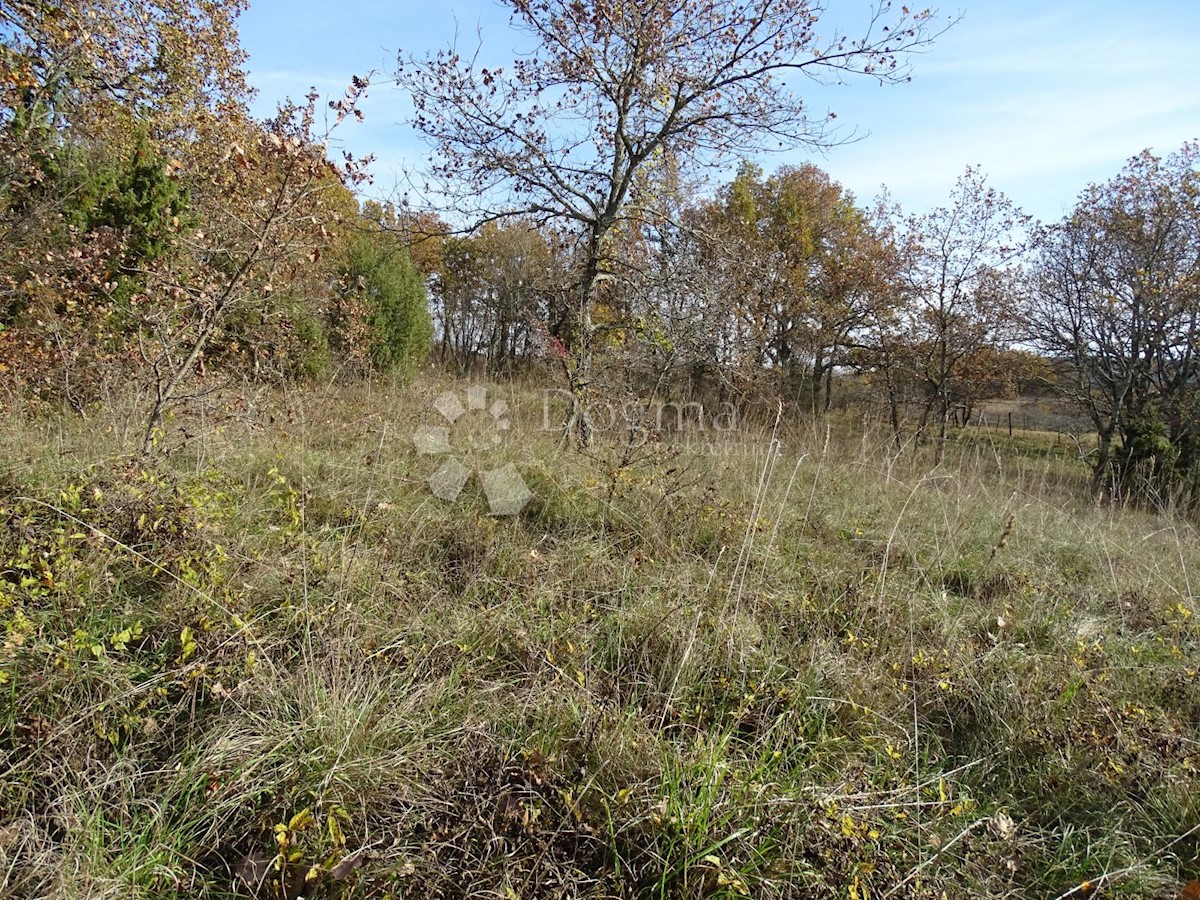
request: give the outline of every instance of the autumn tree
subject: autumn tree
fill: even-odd
[[[62,4],[20,0],[0,7],[0,139],[6,160],[0,182],[0,325],[27,383],[42,387],[56,377],[67,400],[82,412],[95,393],[80,389],[81,378],[136,387],[150,394],[142,450],[148,453],[168,409],[189,396],[188,386],[210,355],[229,366],[245,363],[255,375],[311,373],[325,346],[321,317],[330,281],[321,262],[358,209],[346,186],[362,176],[362,161],[348,157],[337,167],[326,158],[326,124],[320,123],[315,94],[300,104],[285,102],[267,123],[251,118],[236,25],[242,0],[150,0],[71,0]],[[330,115],[334,126],[351,114],[366,82],[356,79]]]
[[[428,211],[415,211],[403,205],[399,206],[390,201],[365,200],[362,205],[361,216],[366,223],[392,233],[409,254],[410,259],[427,282],[438,278],[444,264],[445,247],[447,238],[456,232],[449,224],[435,213]]]
[[[916,248],[898,207],[885,192],[863,211],[867,224],[869,256],[861,264],[869,273],[869,286],[860,299],[859,318],[847,341],[846,364],[862,376],[880,397],[897,447],[902,444],[905,418],[910,394],[919,381],[917,343],[912,312],[916,300],[909,275],[915,263]]]
[[[138,294],[139,268],[162,258],[188,223],[188,192],[182,172],[199,172],[197,161],[225,145],[215,138],[240,122],[247,96],[234,23],[242,5],[236,0],[215,3],[173,0],[134,4],[112,0],[71,0],[59,3],[18,0],[0,6],[0,263],[0,322],[13,368],[39,393],[59,394],[81,410],[94,390],[98,372],[133,360],[120,332],[130,298]]]
[[[180,401],[214,336],[238,310],[261,307],[265,299],[316,265],[332,231],[346,220],[335,199],[344,195],[345,185],[366,177],[361,162],[348,156],[340,167],[326,159],[328,133],[351,111],[367,84],[356,78],[340,104],[336,121],[322,129],[317,123],[317,95],[311,92],[304,104],[283,103],[274,119],[248,130],[242,143],[229,143],[219,166],[211,172],[202,194],[193,200],[203,225],[188,237],[187,251],[147,273],[151,283],[139,322],[143,358],[149,370],[153,394],[141,451],[149,452],[166,411]]]
[[[1019,261],[1024,249],[1022,230],[1028,219],[1001,193],[988,185],[978,168],[969,168],[956,182],[948,205],[907,221],[905,242],[912,248],[905,274],[910,301],[909,324],[919,358],[917,365],[926,394],[919,429],[923,433],[932,415],[937,417],[936,447],[939,461],[944,451],[947,426],[958,399],[960,385],[968,379],[968,370],[984,349],[1014,341],[1021,314]]]
[[[711,256],[728,279],[734,314],[744,322],[748,337],[756,346],[752,365],[778,373],[781,387],[790,395],[803,395],[802,405],[815,413],[826,410],[830,402],[834,367],[846,364],[853,333],[862,325],[869,297],[876,289],[876,239],[865,213],[857,208],[851,196],[816,166],[784,167],[767,178],[757,166],[744,165],[735,180],[719,192],[718,200],[709,206],[707,233],[712,244]]]
[[[586,402],[593,376],[594,307],[606,283],[615,277],[610,236],[623,216],[642,169],[667,154],[685,169],[709,165],[733,154],[801,145],[824,146],[836,141],[828,114],[811,114],[793,81],[804,77],[835,80],[858,73],[886,83],[907,80],[906,55],[927,46],[936,32],[930,13],[877,6],[857,37],[817,32],[823,8],[806,0],[647,0],[638,4],[601,0],[504,0],[517,27],[534,45],[508,68],[487,68],[452,46],[431,56],[401,55],[395,79],[413,97],[415,126],[432,148],[428,174],[433,188],[475,218],[486,219],[520,214],[573,227],[581,243],[577,301],[571,329],[570,387],[581,406],[578,437],[586,445],[592,435]]]
[[[1093,462],[1094,490],[1122,496],[1195,499],[1200,461],[1200,359],[1200,144],[1190,143],[1165,158],[1146,151],[1131,159],[1117,177],[1084,190],[1072,214],[1040,235],[1030,321],[1032,339],[1060,368],[1059,389],[1089,417],[1098,438]]]

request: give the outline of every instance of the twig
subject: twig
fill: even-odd
[[[951,847],[964,838],[981,825],[990,820],[986,817],[969,824],[966,828],[935,851],[933,855],[908,873],[904,878],[881,896],[880,900],[884,900],[894,894],[911,881],[927,868],[932,865]]]

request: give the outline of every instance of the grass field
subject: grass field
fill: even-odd
[[[624,465],[608,431],[589,456],[562,446],[534,389],[493,388],[511,409],[497,445],[484,433],[498,422],[472,412],[450,431],[479,468],[514,461],[532,496],[517,516],[493,516],[474,476],[453,504],[433,497],[426,482],[440,460],[414,452],[412,433],[437,419],[436,398],[467,385],[429,379],[407,388],[373,385],[250,396],[172,420],[150,464],[131,457],[139,419],[119,410],[0,424],[0,880],[2,897],[980,898],[1173,897],[1200,872],[1200,634],[1192,575],[1200,566],[1195,525],[1168,511],[1120,509],[1088,502],[1086,466],[1051,434],[957,431],[945,464],[933,469],[924,450],[894,452],[885,428],[847,416],[813,424],[746,423],[643,447]]]

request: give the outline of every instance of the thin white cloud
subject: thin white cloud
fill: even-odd
[[[1128,157],[1148,146],[1167,153],[1200,133],[1200,59],[1193,36],[1200,27],[1200,3],[1145,0],[1135,15],[1125,6],[1088,0],[973,0],[963,20],[913,61],[914,83],[888,90],[853,80],[848,88],[803,87],[811,110],[833,109],[847,126],[867,135],[861,142],[837,148],[815,161],[866,202],[882,183],[909,209],[917,212],[941,203],[965,165],[978,163],[1015,201],[1041,217],[1057,216],[1088,182],[1114,176]],[[371,0],[355,15],[340,20],[337,41],[318,24],[283,34],[263,24],[263,56],[251,46],[251,81],[261,89],[259,108],[269,111],[284,94],[299,98],[313,85],[327,98],[339,98],[352,73],[340,68],[391,57],[378,47],[391,6],[382,0]],[[373,88],[363,105],[366,123],[339,129],[339,138],[357,155],[374,152],[377,186],[392,186],[399,171],[419,168],[428,150],[403,123],[411,111],[405,96],[383,83]],[[451,0],[416,13],[401,33],[387,35],[416,51],[445,45],[458,21],[462,40],[473,39],[476,22],[482,25],[485,51],[504,54],[516,37],[490,0]],[[810,152],[764,157],[766,167],[811,158]],[[313,1],[310,14],[319,20],[330,11]],[[262,72],[252,71],[256,56],[266,62]]]
[[[325,72],[315,72],[292,70],[276,70],[256,71],[251,68],[248,81],[261,89],[269,85],[285,85],[291,87],[299,85],[321,89],[343,90],[350,83],[350,76]]]
[[[918,61],[914,84],[886,92],[850,90],[839,96],[826,95],[843,122],[860,123],[874,133],[861,142],[834,150],[820,163],[864,200],[885,183],[903,205],[917,212],[943,202],[956,177],[970,164],[977,164],[1018,202],[1042,218],[1057,217],[1088,182],[1112,177],[1130,156],[1149,146],[1167,153],[1200,133],[1200,58],[1182,30],[1164,34],[1166,18],[1148,15],[1132,22],[1097,13],[1096,7],[1076,6],[1025,19],[1018,12],[970,27],[970,18],[947,36],[946,44]]]

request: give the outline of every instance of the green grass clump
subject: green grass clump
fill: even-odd
[[[517,517],[493,517],[474,478],[453,505],[434,498],[424,483],[439,462],[415,453],[410,437],[440,393],[463,385],[430,382],[241,398],[237,418],[198,409],[170,425],[151,464],[127,455],[132,418],[5,423],[0,436],[0,610],[5,636],[0,652],[0,897],[234,897],[1170,897],[1199,872],[1200,642],[1191,574],[1200,560],[1194,525],[1174,514],[1087,504],[1087,468],[1062,453],[971,430],[953,445],[943,466],[851,420],[706,437],[703,447],[656,445],[633,457],[605,444],[582,456],[540,430],[538,398],[510,389],[516,462],[534,497]]]

